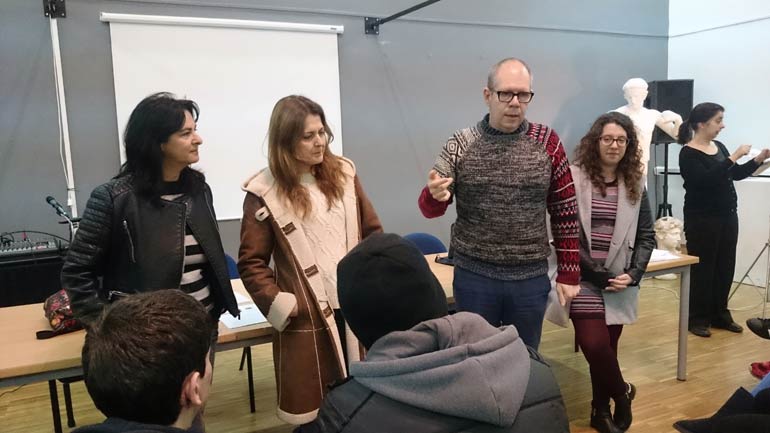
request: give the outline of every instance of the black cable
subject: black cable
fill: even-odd
[[[12,390],[4,392],[1,395],[0,393],[0,398],[1,398],[7,394],[9,394],[17,391],[27,385],[19,385],[19,386]]]

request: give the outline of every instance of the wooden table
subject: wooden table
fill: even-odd
[[[50,328],[41,303],[0,308],[0,383],[0,387],[15,386],[44,381],[48,381],[54,418],[54,430],[61,433],[61,421],[59,417],[58,394],[55,381],[59,379],[82,375],[81,354],[85,334],[83,330],[43,340],[37,340],[35,332]],[[217,352],[247,347],[272,341],[272,328],[267,322],[234,329],[229,329],[220,322]],[[234,290],[248,296],[240,279],[231,281]],[[247,352],[249,383],[251,391],[253,386],[250,353]],[[254,403],[252,399],[252,412]]]
[[[678,344],[677,369],[677,379],[681,381],[686,380],[687,341],[688,328],[690,281],[690,266],[699,262],[698,256],[680,255],[677,259],[654,262],[649,263],[644,276],[651,277],[664,274],[681,273],[680,286]],[[454,302],[452,285],[453,279],[453,267],[435,262],[436,254],[425,255],[431,270],[436,276],[444,290],[450,303]]]
[[[31,304],[0,309],[0,387],[16,386],[48,380],[51,394],[55,430],[61,433],[61,422],[58,416],[58,395],[55,380],[82,375],[81,352],[85,331],[79,331],[45,340],[36,340],[35,332],[50,328],[43,314],[42,304]],[[679,330],[677,372],[677,379],[686,381],[686,370],[690,266],[698,262],[698,257],[682,255],[679,259],[650,263],[644,276],[652,276],[670,273],[681,273],[680,289]],[[272,329],[268,322],[230,330],[220,322],[217,351],[225,351],[270,342],[272,338]],[[454,302],[452,285],[453,277],[453,267],[435,262],[436,254],[426,256],[431,269],[443,287],[450,304]],[[248,296],[240,279],[232,281],[234,290]],[[249,357],[249,382],[251,387],[251,363]]]
[[[51,329],[44,315],[42,304],[30,304],[19,306],[0,308],[0,354],[0,387],[15,386],[31,383],[74,376],[82,374],[81,361],[81,352],[86,331],[79,331],[45,340],[36,340],[35,331]],[[235,329],[229,329],[220,322],[217,351],[231,350],[271,341],[272,329],[268,323],[263,323]],[[247,296],[241,280],[232,280],[234,290]]]

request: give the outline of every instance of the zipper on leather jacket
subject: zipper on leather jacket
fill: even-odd
[[[219,230],[218,223],[214,215],[214,213],[210,203],[209,202],[208,197],[209,199],[208,191],[204,191],[204,201],[206,202],[207,208],[212,219],[214,227],[219,234]]]
[[[123,226],[127,236],[128,242],[130,259],[132,263],[136,263],[135,253],[133,241],[128,225],[127,220],[123,220]]]
[[[182,255],[180,274],[180,283],[184,273],[185,261],[186,253],[186,249],[185,242],[187,225],[186,220],[189,209],[189,205],[186,200],[184,203],[185,209],[183,213],[181,231],[182,235],[181,238],[181,247]]]

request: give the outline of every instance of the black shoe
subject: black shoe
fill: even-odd
[[[758,336],[765,339],[770,339],[770,319],[752,318],[745,321],[749,329]]]
[[[615,410],[613,418],[615,423],[618,428],[624,431],[630,427],[632,420],[631,402],[634,398],[636,393],[636,389],[634,385],[630,383],[626,383],[626,393],[620,398],[615,400]]]
[[[709,330],[707,326],[700,325],[696,325],[694,326],[690,326],[688,331],[695,335],[701,337],[709,337],[711,336],[711,332]]]
[[[607,405],[599,408],[592,407],[590,422],[590,426],[601,433],[622,433],[625,431],[618,428],[612,418],[609,405]]]
[[[709,418],[676,421],[673,426],[676,430],[682,433],[711,433],[714,429],[715,421],[727,417],[738,414],[748,413],[752,412],[755,404],[755,400],[753,395],[743,388],[739,388],[731,396],[717,411],[716,413]]]
[[[709,418],[702,418],[704,419],[682,420],[678,421],[673,424],[673,426],[678,432],[683,433],[711,433],[712,431],[713,421]]]
[[[733,321],[727,324],[717,323],[712,323],[712,327],[714,328],[721,329],[736,333],[742,333],[743,331],[743,327]]]

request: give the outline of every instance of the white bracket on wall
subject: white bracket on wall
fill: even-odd
[[[49,19],[52,44],[54,73],[57,99],[58,118],[60,137],[59,142],[60,150],[63,154],[64,164],[64,169],[67,191],[67,204],[70,208],[70,214],[74,219],[78,214],[74,182],[74,176],[71,153],[66,104],[62,71],[61,55],[58,30],[58,18],[66,18],[66,9],[65,0],[43,0],[44,15]]]

